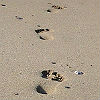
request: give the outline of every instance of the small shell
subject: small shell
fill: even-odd
[[[73,72],[78,75],[81,75],[85,73],[78,71]]]

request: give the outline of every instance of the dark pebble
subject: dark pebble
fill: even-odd
[[[51,62],[52,64],[56,64],[56,62]]]
[[[15,93],[15,95],[20,95],[17,93]]]
[[[3,6],[7,6],[5,4],[1,4]]]
[[[48,8],[47,12],[51,12],[50,8],[49,10]]]
[[[68,88],[68,89],[72,87],[67,86],[64,88]]]
[[[46,31],[49,31],[49,29],[46,29]]]

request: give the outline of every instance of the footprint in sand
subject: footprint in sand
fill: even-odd
[[[40,82],[41,83],[37,85],[36,90],[38,93],[45,94],[50,94],[54,93],[57,89],[58,87],[59,89],[59,85],[63,82],[64,82],[64,79],[62,75],[58,74],[59,73],[52,71],[54,70],[46,70],[42,71],[42,77],[47,79],[48,80],[44,80]]]
[[[34,31],[39,35],[40,40],[41,39],[44,40],[54,40],[54,38],[52,34],[51,33],[52,31],[48,29],[43,29],[41,28]]]
[[[58,5],[54,5],[50,3],[47,3],[51,5],[51,7],[52,8],[45,10],[49,13],[53,12],[51,13],[56,13],[61,10],[67,8],[67,7],[60,6]]]

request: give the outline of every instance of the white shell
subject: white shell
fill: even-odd
[[[77,71],[73,72],[78,75],[82,75],[83,73],[84,72]]]

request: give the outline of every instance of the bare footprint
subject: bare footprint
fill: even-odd
[[[52,70],[45,70],[40,73],[42,73],[42,77],[47,79],[49,80],[44,80],[39,83],[36,87],[36,91],[39,93],[44,94],[50,94],[54,93],[57,89],[58,87],[59,89],[59,85],[63,82],[64,82],[64,80],[63,76],[62,76],[56,72],[55,72]]]
[[[40,39],[45,40],[54,40],[54,39],[53,35],[52,35],[50,30],[48,29],[38,29],[34,31],[39,35],[39,37]]]

